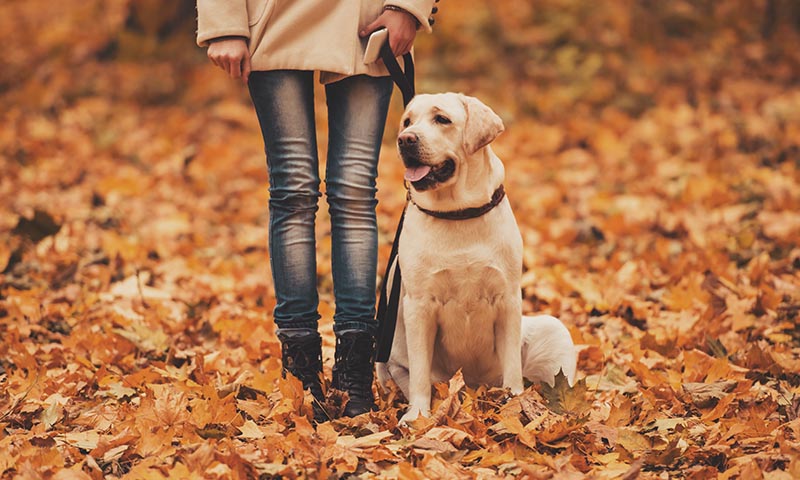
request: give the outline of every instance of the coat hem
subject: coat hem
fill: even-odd
[[[257,54],[251,58],[251,65],[252,71],[289,70],[315,71],[320,73],[320,83],[325,84],[329,84],[347,77],[359,75],[366,75],[374,77],[380,77],[389,76],[388,71],[382,66],[369,66],[365,65],[364,68],[353,68],[348,66],[322,63],[318,61],[308,62],[297,62],[300,57],[295,53],[291,53],[280,57],[269,56],[266,58]]]

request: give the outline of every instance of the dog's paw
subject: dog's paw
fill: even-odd
[[[503,387],[511,392],[514,396],[521,394],[524,390],[524,383],[520,378],[520,381],[508,382],[504,382]]]
[[[419,418],[419,416],[428,417],[430,416],[430,411],[427,409],[422,409],[418,407],[410,406],[406,413],[402,416],[399,423],[406,426],[410,423]]]

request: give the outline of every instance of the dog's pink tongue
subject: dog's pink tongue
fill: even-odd
[[[426,176],[430,171],[432,167],[425,165],[420,165],[422,166],[407,168],[405,172],[404,178],[410,182],[414,182],[419,180]]]

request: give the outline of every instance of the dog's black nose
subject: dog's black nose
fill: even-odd
[[[398,138],[398,145],[402,147],[404,146],[408,146],[416,144],[420,138],[414,133],[401,133]]]

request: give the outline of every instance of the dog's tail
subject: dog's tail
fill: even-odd
[[[522,347],[522,364],[523,376],[532,382],[546,382],[552,387],[559,370],[563,371],[570,385],[573,385],[576,371],[577,355],[570,333],[560,320],[550,315],[542,315],[538,316],[523,316],[521,333]]]

